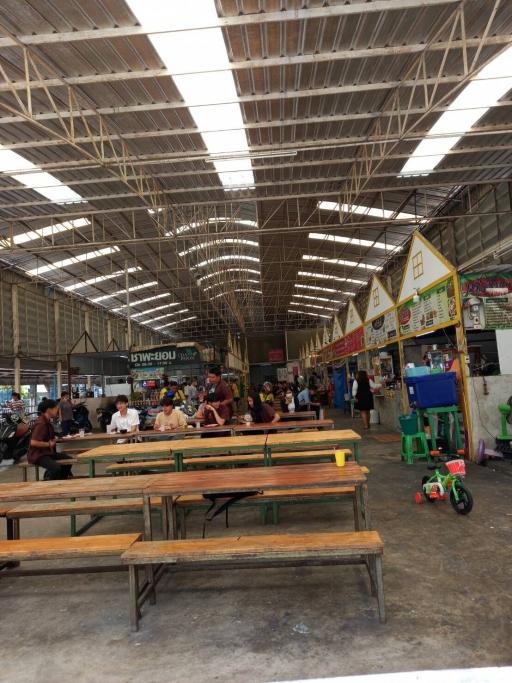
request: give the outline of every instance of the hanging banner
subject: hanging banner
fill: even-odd
[[[338,358],[356,353],[364,348],[364,331],[362,326],[331,345],[332,350],[331,355],[332,358]]]
[[[165,371],[164,367],[154,367],[156,368],[151,368],[133,369],[131,373],[133,379],[138,381],[143,380],[159,379],[164,375]]]
[[[464,325],[466,329],[501,329],[512,328],[512,272],[505,272],[501,273],[469,273],[460,276]]]
[[[376,318],[370,322],[365,324],[364,329],[364,334],[365,346],[368,348],[385,344],[396,339],[398,334],[396,312],[394,309]]]
[[[410,300],[398,307],[398,318],[401,337],[422,332],[431,328],[436,328],[448,324],[456,318],[456,303],[453,276],[446,280],[420,293],[418,302]]]

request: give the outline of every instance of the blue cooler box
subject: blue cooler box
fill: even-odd
[[[447,406],[457,405],[458,401],[456,385],[456,373],[452,372],[413,377],[405,377],[405,383],[407,388],[409,403],[418,408],[442,407]]]

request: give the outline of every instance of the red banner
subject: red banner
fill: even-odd
[[[360,327],[355,330],[344,337],[334,342],[325,349],[325,354],[326,360],[331,360],[336,359],[356,353],[360,351],[364,348],[364,327]]]
[[[284,351],[281,349],[274,349],[268,351],[268,361],[271,362],[283,362],[284,360]]]

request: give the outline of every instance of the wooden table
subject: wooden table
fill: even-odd
[[[188,457],[222,453],[262,453],[271,459],[271,451],[296,448],[297,450],[315,447],[350,447],[353,451],[355,459],[358,460],[360,435],[352,430],[338,430],[330,429],[322,431],[293,432],[289,434],[266,434],[225,437],[217,437],[209,439],[181,439],[169,442],[165,441],[127,444],[114,444],[97,447],[78,455],[78,460],[89,462],[89,476],[95,476],[95,462],[114,462],[125,459],[169,457],[174,456],[176,471],[182,471],[184,454]]]
[[[266,433],[290,431],[308,429],[320,429],[322,430],[334,428],[334,422],[330,419],[319,420],[311,419],[306,421],[294,420],[286,420],[275,423],[262,423],[240,424],[233,427],[233,434],[238,434],[249,433],[253,431],[263,431]]]
[[[312,465],[294,465],[274,467],[175,472],[158,475],[153,475],[143,492],[144,530],[146,540],[152,539],[151,506],[151,497],[162,497],[162,508],[166,507],[168,520],[175,519],[174,501],[179,496],[199,494],[218,494],[235,492],[268,491],[275,489],[312,488],[354,486],[356,490],[356,497],[359,519],[356,519],[356,528],[370,529],[370,521],[366,477],[358,463],[354,462],[347,462],[344,467],[338,467],[333,463],[324,463]]]
[[[298,420],[302,421],[307,420],[312,420],[316,419],[316,411],[299,411],[292,413],[280,411],[277,411],[280,417],[280,421],[287,420],[293,420],[297,421]]]

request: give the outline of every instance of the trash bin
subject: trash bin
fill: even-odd
[[[416,413],[412,413],[412,414],[399,417],[399,420],[402,433],[408,435],[413,435],[418,433],[418,417]]]

